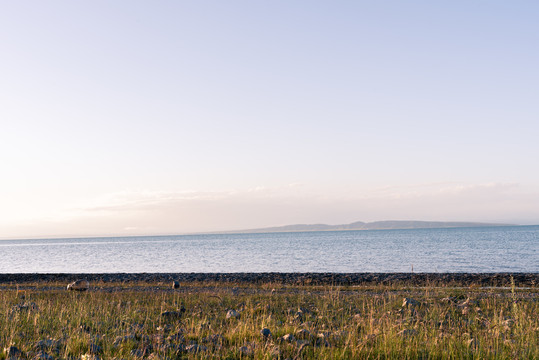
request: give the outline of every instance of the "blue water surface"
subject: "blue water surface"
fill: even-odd
[[[0,273],[49,273],[68,272],[72,273],[155,272],[411,272],[438,272],[539,272],[539,226],[505,226],[496,227],[355,231],[302,232],[249,234],[220,234],[131,237],[12,240],[0,240]]]

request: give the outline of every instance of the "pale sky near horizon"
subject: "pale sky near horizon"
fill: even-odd
[[[343,224],[355,221],[400,220],[467,221],[539,224],[539,20],[539,2],[533,1],[95,1],[1,1],[0,10],[0,238],[166,234],[240,229],[303,223]]]

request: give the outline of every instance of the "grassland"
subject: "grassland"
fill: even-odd
[[[182,283],[179,289],[172,289],[168,283],[92,283],[89,292],[67,292],[64,283],[35,282],[22,285],[6,284],[0,286],[0,359],[16,358],[35,359],[347,359],[539,359],[539,293],[536,287],[519,288],[515,286],[502,288],[428,286],[424,287],[392,286],[337,286],[225,283]]]

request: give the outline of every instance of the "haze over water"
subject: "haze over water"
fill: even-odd
[[[508,226],[471,228],[314,232],[243,234],[223,234],[168,236],[14,240],[0,241],[1,262],[0,273],[66,273],[163,272],[411,272],[432,272],[539,272],[539,226]]]

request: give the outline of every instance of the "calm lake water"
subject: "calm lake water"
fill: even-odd
[[[503,227],[360,231],[198,235],[140,237],[122,237],[22,240],[0,240],[0,273],[113,272],[411,272],[418,272],[539,272],[539,226],[509,226]]]

